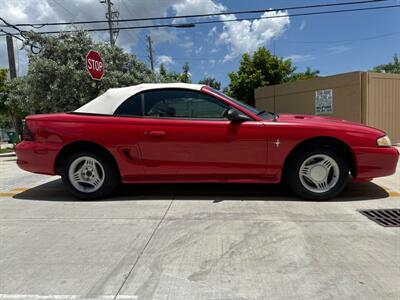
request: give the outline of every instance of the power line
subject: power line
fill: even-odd
[[[128,6],[128,4],[127,6],[123,0],[119,0],[121,1],[119,3],[123,5],[128,12],[129,14],[134,15]]]
[[[398,35],[400,34],[400,30],[399,32],[392,32],[380,35],[370,36],[359,38],[351,39],[324,41],[301,41],[279,40],[274,40],[275,43],[290,43],[313,44],[336,44],[341,43],[346,44],[351,44],[359,42],[373,40]],[[218,58],[214,58],[206,57],[208,58],[194,57],[177,57],[168,55],[174,60],[179,61],[218,61]],[[306,52],[307,54],[316,52],[322,49],[314,49]],[[153,50],[157,56],[161,56],[162,54],[155,50]],[[147,56],[136,55],[138,57],[147,58]]]
[[[113,10],[113,2],[110,0],[101,0],[100,3],[106,4],[107,8],[107,12],[105,16],[107,20],[109,28],[110,42],[111,46],[114,46],[117,38],[119,34],[119,30],[115,28],[114,24],[118,26],[119,12],[118,10]]]
[[[0,29],[0,33],[1,32],[4,34],[0,34],[0,36],[10,36],[22,42],[23,47],[21,48],[22,50],[25,45],[29,45],[32,53],[36,54],[40,52],[41,50],[39,46],[29,42],[29,38],[25,37],[24,32],[16,28],[16,30],[19,30],[19,34],[13,33],[11,33],[2,29]],[[0,20],[1,20],[6,23],[1,17],[0,16]],[[15,27],[15,25],[11,25],[10,23],[10,27]],[[20,35],[24,38],[22,38],[17,35]]]
[[[18,32],[22,32],[21,31],[17,26],[7,22],[4,18],[0,17],[0,21],[2,21],[5,25],[0,26],[3,27],[12,28],[14,29],[18,31]]]
[[[350,39],[338,40],[331,40],[311,41],[303,41],[289,40],[285,40],[283,39],[279,40],[279,43],[284,43],[305,44],[328,44],[347,43],[351,43],[361,41],[365,41],[379,39],[392,36],[399,35],[400,31],[396,31],[398,32],[392,32],[380,35],[371,36],[367,37]]]
[[[74,21],[76,18],[77,17],[76,14],[73,13],[63,5],[56,0],[51,0],[55,3],[62,8],[67,12],[73,17],[73,21],[68,24],[65,25],[71,25],[75,28],[78,29],[75,24]],[[22,25],[15,24],[17,25],[14,26],[21,26],[22,28]],[[36,27],[37,28],[44,27],[42,26],[38,26],[40,27]],[[31,26],[35,28],[35,26],[36,25]]]
[[[121,3],[124,8],[123,12],[124,11],[127,11],[129,14],[134,15],[134,14],[130,8],[125,3],[123,0],[118,0],[118,7],[117,12],[121,7]],[[127,33],[131,38],[132,41],[140,38],[139,36],[135,37],[131,32],[127,31]],[[136,43],[140,46],[144,53],[147,53],[147,51],[143,45],[147,43],[145,40],[144,43]],[[119,23],[119,20],[118,21]]]
[[[229,19],[223,20],[200,21],[188,23],[179,24],[179,27],[187,26],[192,25],[192,27],[195,25],[199,25],[220,23],[237,22],[247,20],[273,19],[278,18],[283,18],[305,16],[321,15],[351,12],[364,11],[379,10],[391,8],[399,8],[400,5],[391,5],[389,6],[380,6],[364,8],[358,8],[328,11],[312,12],[301,13],[270,16],[264,16],[248,18]],[[123,27],[114,28],[120,30],[138,29],[161,28],[176,28],[178,24],[158,24],[154,25],[133,26]],[[67,30],[63,31],[42,31],[36,32],[39,34],[46,34],[69,33],[76,32],[79,30]],[[95,28],[93,29],[81,29],[88,32],[93,32],[108,31],[108,28]]]
[[[15,34],[13,33],[8,32],[2,29],[0,29],[0,32],[4,33],[1,35],[3,36],[10,35],[15,38],[23,42],[24,42],[24,40]]]
[[[274,9],[268,8],[270,9],[245,10],[228,12],[223,12],[203,14],[197,14],[176,16],[154,17],[136,18],[122,19],[118,21],[121,22],[149,21],[161,20],[164,20],[192,18],[211,17],[216,16],[227,15],[234,14],[232,15],[249,14],[261,13],[270,12],[274,12],[288,10],[293,10],[308,9],[330,7],[362,4],[370,4],[380,2],[386,2],[392,0],[365,0],[363,1],[358,1],[339,3],[332,3],[320,4],[301,6],[283,7]],[[103,23],[108,22],[108,20],[94,20],[90,21],[64,22],[58,22],[36,23],[31,24],[29,23],[25,23],[15,24],[18,26],[29,26],[33,27],[38,28],[45,26],[68,25],[92,24]],[[64,7],[55,0],[53,1]]]

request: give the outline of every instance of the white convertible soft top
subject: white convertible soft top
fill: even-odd
[[[198,84],[176,83],[158,83],[152,84],[140,84],[138,85],[120,88],[112,88],[108,90],[103,94],[94,99],[76,110],[74,111],[80,113],[104,114],[109,115],[113,115],[116,109],[126,100],[130,97],[140,92],[148,90],[170,88],[181,88],[199,91],[205,85]]]

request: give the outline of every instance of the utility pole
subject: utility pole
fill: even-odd
[[[110,43],[113,47],[115,43],[113,35],[112,16],[112,11],[111,4],[112,6],[111,0],[107,0],[107,11],[106,18],[108,19],[109,31],[110,39]]]
[[[10,79],[16,78],[17,76],[15,60],[15,57],[13,43],[13,38],[11,34],[7,34],[6,37],[7,50],[8,54],[9,69]],[[17,134],[21,135],[22,133],[22,120],[21,118],[17,116],[13,116],[12,119],[12,123],[14,128],[17,133]]]
[[[16,78],[17,77],[16,68],[14,51],[13,42],[12,36],[9,34],[7,34],[6,37],[7,48],[8,54],[9,69],[10,75],[10,79]]]
[[[106,4],[107,8],[107,13],[105,14],[106,18],[108,21],[109,32],[110,38],[110,42],[111,46],[114,46],[119,33],[119,29],[114,29],[114,22],[116,26],[118,21],[119,16],[119,12],[115,10],[114,12],[113,8],[113,4],[111,0],[101,0],[100,3]]]
[[[148,48],[148,58],[150,62],[151,66],[151,70],[154,71],[153,53],[152,48],[152,43],[151,36],[149,35],[147,36]]]

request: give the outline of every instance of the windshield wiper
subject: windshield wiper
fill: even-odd
[[[278,118],[279,116],[279,114],[277,113],[271,112],[267,112],[264,110],[263,110],[259,112],[258,111],[257,116],[259,116],[265,113],[271,114],[271,115],[275,117],[273,118]]]
[[[265,113],[267,111],[263,110],[259,112],[258,111],[257,116],[259,116]]]
[[[273,115],[277,118],[279,118],[279,113],[269,112],[269,113]]]

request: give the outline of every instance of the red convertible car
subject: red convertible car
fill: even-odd
[[[130,87],[111,89],[73,112],[27,116],[22,141],[17,147],[18,164],[22,169],[41,174],[60,175],[66,188],[78,198],[93,199],[109,195],[119,183],[216,182],[251,183],[279,183],[284,180],[294,192],[302,198],[320,200],[335,197],[344,189],[350,178],[354,181],[366,181],[376,177],[392,175],[395,171],[399,153],[392,145],[389,138],[380,130],[343,120],[317,116],[278,114],[261,111],[229,97],[207,86],[191,84],[174,83],[170,84],[143,84]]]

